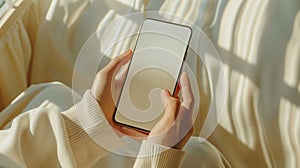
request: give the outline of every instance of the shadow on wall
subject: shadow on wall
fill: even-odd
[[[226,108],[219,126],[209,140],[220,150],[231,163],[233,167],[252,167],[256,165],[264,167],[299,167],[300,147],[299,123],[300,119],[300,15],[300,1],[269,1],[265,0],[261,1],[229,1],[219,0],[218,7],[215,11],[216,22],[204,28],[209,35],[218,46],[218,49],[222,56],[225,64],[228,92],[228,98]]]

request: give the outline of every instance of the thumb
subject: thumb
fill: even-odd
[[[165,108],[167,104],[167,100],[170,96],[171,98],[171,96],[170,92],[166,89],[165,89],[161,91],[161,99],[164,106]]]
[[[180,106],[180,100],[177,98],[171,96],[170,92],[166,89],[164,89],[161,94],[161,96],[162,102],[165,108],[165,113],[163,117],[164,118],[168,120],[170,120],[174,121],[176,119]]]
[[[124,53],[112,59],[108,65],[104,68],[104,71],[107,71],[108,73],[110,72],[114,72],[114,71],[117,67],[122,61],[122,60],[126,59],[125,60],[129,60],[129,59],[132,54],[132,50],[128,49],[130,50],[128,50]],[[125,62],[127,61],[123,61]]]

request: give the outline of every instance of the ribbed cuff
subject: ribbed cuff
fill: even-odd
[[[67,117],[78,125],[83,130],[85,135],[87,135],[96,143],[101,147],[108,151],[111,151],[123,146],[124,143],[119,136],[115,133],[113,129],[109,124],[106,119],[101,108],[98,103],[91,94],[89,89],[87,90],[84,95],[81,101],[74,106],[72,110],[69,110],[64,113]],[[82,135],[77,131],[78,135],[72,134],[73,135],[72,139],[78,142],[71,142],[74,143],[78,143],[82,139]],[[68,128],[69,130],[73,130],[73,128]]]
[[[157,167],[161,168],[174,167],[181,167],[182,161],[184,157],[185,153],[184,151],[175,149],[160,145],[152,143],[146,140],[145,139],[142,143],[137,160],[136,161],[134,167],[148,167],[153,167],[157,168]]]

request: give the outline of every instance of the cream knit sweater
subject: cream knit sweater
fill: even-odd
[[[29,111],[19,115],[14,119],[10,128],[5,130],[0,130],[0,167],[89,167],[93,166],[95,162],[109,153],[108,149],[117,149],[123,145],[123,141],[110,127],[103,114],[101,108],[91,95],[87,90],[81,101],[66,111],[61,113],[50,104]],[[177,150],[145,141],[143,141],[138,155],[143,156],[147,155],[149,157],[137,157],[134,167],[180,167],[182,161],[185,153],[181,150]]]

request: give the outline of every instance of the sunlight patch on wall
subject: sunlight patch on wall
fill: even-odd
[[[228,132],[231,134],[234,134],[233,125],[232,126],[231,115],[230,111],[228,104],[230,104],[228,96],[226,100],[225,99],[225,104],[224,111],[222,115],[221,119],[219,123],[221,127],[222,127]],[[225,77],[228,79],[230,72],[231,71],[228,65],[226,64],[223,65],[224,69]],[[227,82],[223,85],[228,86],[229,86],[229,80],[224,80]],[[226,89],[226,95],[229,95],[229,89]]]
[[[257,1],[245,1],[243,5],[243,10],[242,10],[240,15],[239,16],[238,21],[235,32],[234,51],[234,53],[242,59],[246,61],[251,64],[256,64],[257,60],[257,54],[259,47],[260,43],[259,42],[263,34],[262,35],[263,32],[266,20],[266,11],[268,5],[268,1],[266,0],[261,0]]]
[[[254,150],[256,147],[257,141],[259,140],[257,136],[256,131],[259,127],[257,125],[259,121],[256,120],[255,113],[252,112],[258,109],[255,108],[255,100],[257,100],[259,96],[259,88],[247,77],[237,71],[233,70],[230,75],[230,80],[231,82],[229,86],[230,88],[230,94],[229,92],[230,98],[231,109],[232,115],[231,113],[232,122],[237,138],[251,149]]]
[[[293,29],[292,34],[289,41],[286,49],[285,60],[284,80],[285,83],[291,87],[299,89],[298,90],[299,93],[300,91],[300,43],[300,12],[299,10],[296,16],[295,15],[294,25]]]
[[[220,46],[226,50],[231,52],[235,55],[251,64],[257,64],[258,50],[260,45],[259,41],[261,40],[266,20],[267,12],[267,7],[269,3],[269,0],[253,1],[249,1],[233,0],[228,2],[225,8],[221,21],[219,36],[218,41],[219,46]]]
[[[285,167],[299,167],[300,163],[298,158],[300,158],[300,139],[299,135],[300,129],[300,108],[293,104],[288,100],[284,98],[281,98],[279,108],[279,116],[278,118],[279,122],[280,134],[282,142],[282,146],[284,154],[283,156],[285,161]]]
[[[219,46],[229,51],[232,49],[232,39],[234,32],[235,21],[236,21],[239,16],[238,15],[239,10],[243,2],[244,1],[237,0],[239,1],[230,1],[227,3],[221,20],[220,29],[218,41]]]

